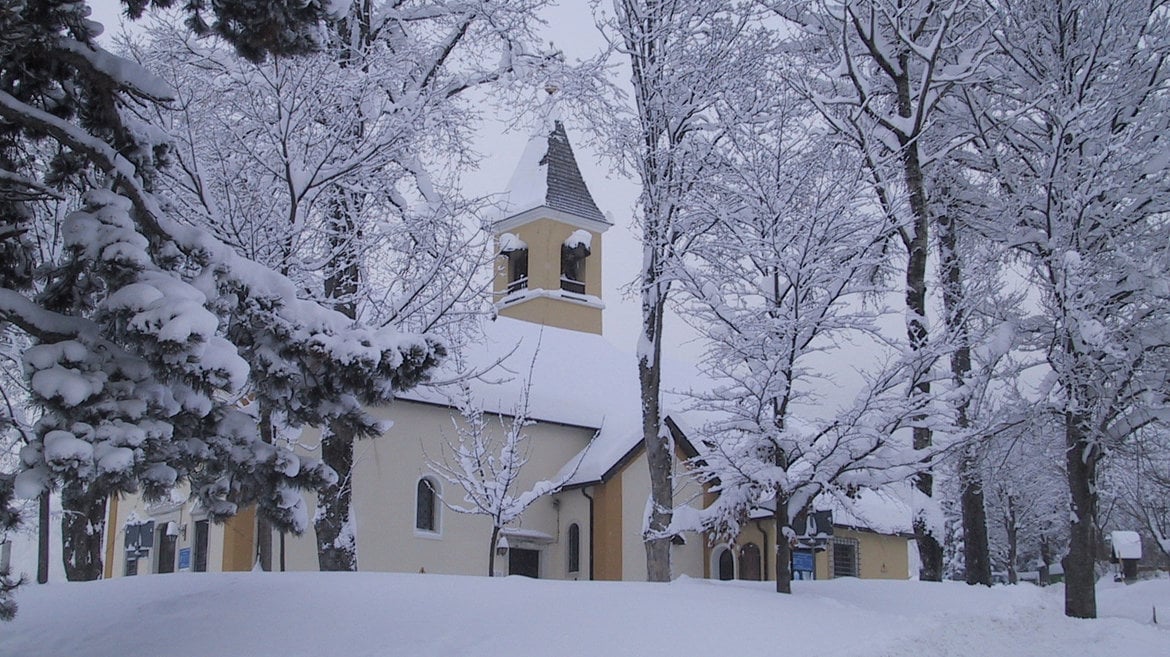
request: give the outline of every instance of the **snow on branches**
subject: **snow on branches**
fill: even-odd
[[[184,481],[213,518],[221,519],[254,502],[281,529],[297,532],[307,529],[306,507],[299,490],[330,485],[336,476],[319,462],[292,454],[289,446],[266,441],[264,419],[246,408],[253,401],[291,427],[333,424],[367,436],[381,427],[362,407],[390,400],[395,392],[418,383],[446,352],[437,338],[363,326],[339,311],[302,299],[302,290],[285,276],[244,257],[188,217],[181,217],[156,184],[172,153],[167,135],[143,117],[174,96],[171,87],[133,63],[104,51],[94,40],[100,26],[87,20],[84,2],[40,8],[19,8],[3,13],[4,81],[0,88],[0,158],[6,214],[26,223],[7,233],[6,251],[18,251],[35,264],[35,281],[6,275],[0,294],[0,317],[35,342],[22,359],[31,395],[43,411],[21,452],[15,491],[27,496],[58,485],[63,489],[66,561],[69,577],[93,578],[99,574],[104,501],[109,494],[140,490],[149,498],[163,497]],[[219,31],[252,56],[303,51],[322,11],[316,3],[281,17],[290,31],[257,40],[238,19],[255,4],[241,0],[213,6]],[[34,219],[57,223],[37,233],[60,236],[58,255],[46,256],[20,237]],[[70,191],[53,199],[81,198],[81,207],[70,213],[34,212],[29,208],[53,185]],[[206,7],[194,2],[185,9],[198,24]],[[146,3],[131,3],[131,14],[140,13]]]
[[[550,480],[539,480],[523,491],[520,482],[523,468],[529,461],[531,449],[530,438],[524,429],[534,423],[528,416],[527,401],[530,382],[526,383],[511,417],[497,416],[498,425],[486,418],[482,407],[475,398],[467,381],[462,381],[458,395],[451,401],[461,416],[452,418],[456,440],[443,443],[443,454],[436,459],[428,460],[428,468],[464,493],[462,505],[444,496],[443,503],[449,508],[460,513],[485,516],[493,522],[488,558],[489,562],[488,575],[494,575],[494,552],[501,530],[520,519],[525,511],[540,498],[557,492],[577,473],[575,468],[566,469]]]

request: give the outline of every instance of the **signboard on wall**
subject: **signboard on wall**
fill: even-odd
[[[813,552],[808,550],[794,550],[792,553],[792,567],[793,571],[807,572],[812,573],[815,569]]]
[[[190,570],[191,564],[191,547],[185,547],[179,549],[178,556],[178,569],[181,571],[186,571]]]

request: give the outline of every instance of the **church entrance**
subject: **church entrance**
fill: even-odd
[[[509,567],[509,575],[520,575],[533,578],[539,578],[539,560],[540,554],[538,550],[518,548],[512,548],[508,551]]]

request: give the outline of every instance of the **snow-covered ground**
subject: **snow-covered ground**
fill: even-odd
[[[667,585],[392,574],[242,573],[141,576],[89,583],[30,586],[19,592],[20,612],[16,621],[0,626],[0,655],[25,657],[244,656],[480,656],[484,657],[666,655],[958,656],[1165,657],[1170,654],[1170,580],[1099,586],[1100,620],[1084,621],[1063,618],[1060,586],[1041,589],[1031,586],[973,588],[957,583],[936,584],[847,580],[796,583],[794,596],[772,594],[767,583],[723,582],[683,579]],[[1157,604],[1162,625],[1150,624],[1151,607]]]

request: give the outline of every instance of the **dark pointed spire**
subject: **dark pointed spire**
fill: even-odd
[[[524,157],[515,172],[508,192],[513,195],[509,200],[507,214],[513,216],[541,206],[545,206],[571,215],[608,224],[607,220],[596,204],[582,176],[562,121],[556,120],[547,136],[535,136],[529,145],[526,154],[536,149],[543,152],[539,159]]]

